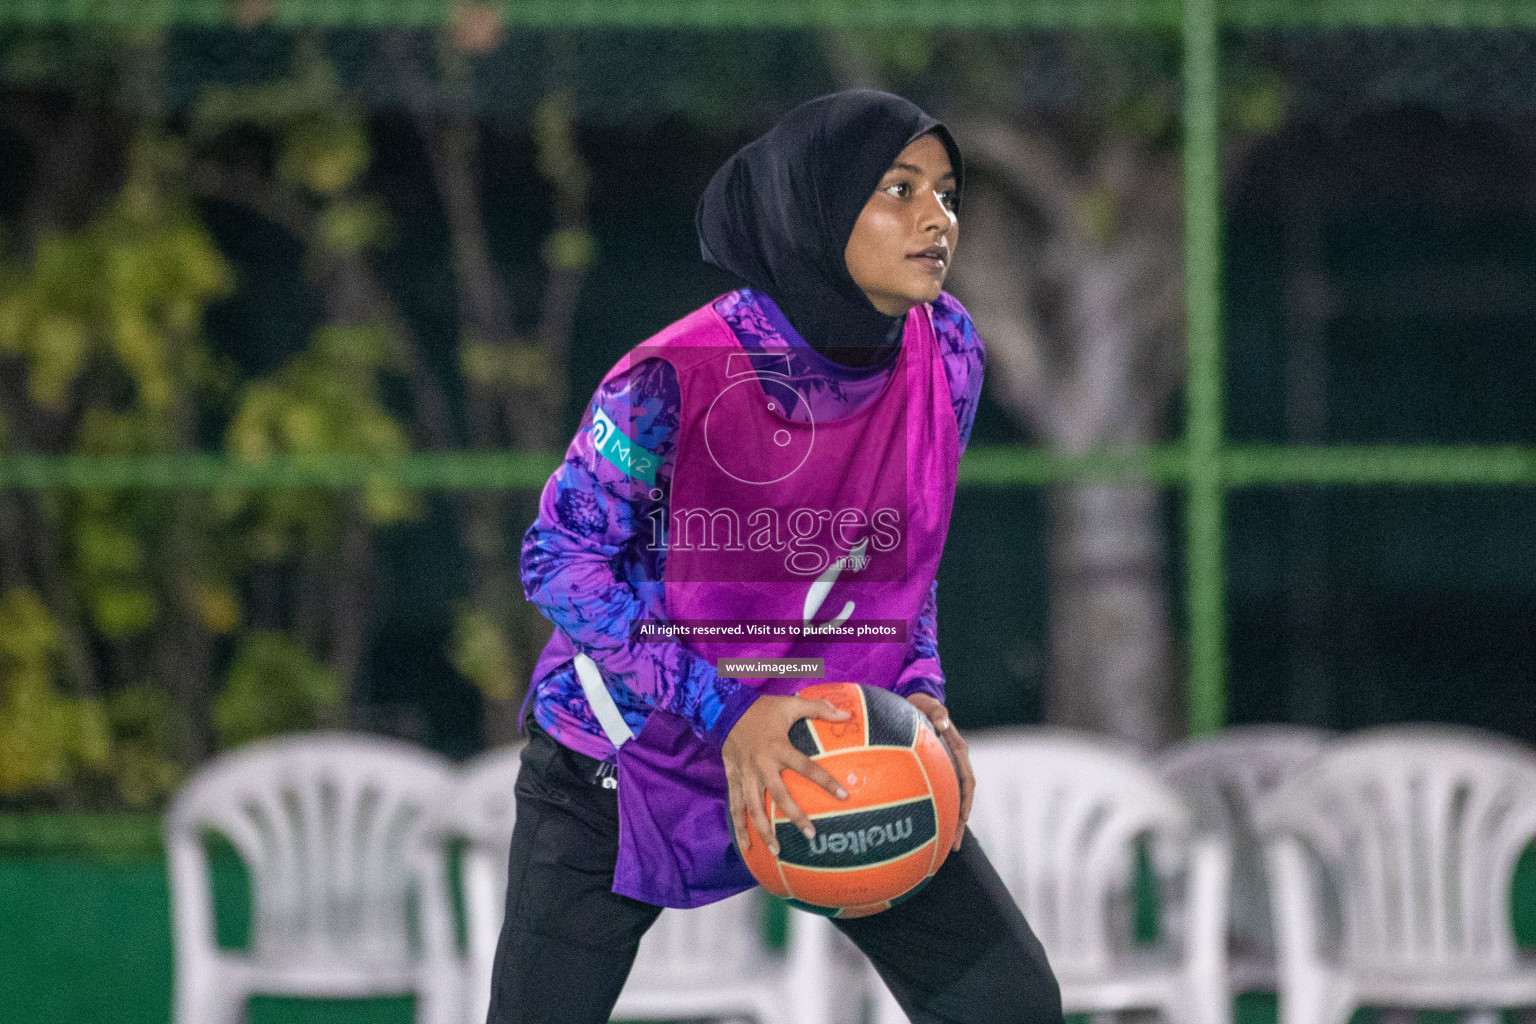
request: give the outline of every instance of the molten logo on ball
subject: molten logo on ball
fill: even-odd
[[[847,852],[862,854],[868,850],[889,843],[894,845],[902,840],[911,838],[913,831],[912,817],[908,816],[900,821],[881,826],[872,826],[866,829],[827,834],[823,833],[812,838],[809,843],[809,851],[812,856],[819,856],[829,852],[836,854]]]

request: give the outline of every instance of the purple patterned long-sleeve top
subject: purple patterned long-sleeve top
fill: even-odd
[[[662,358],[647,358],[608,379],[596,392],[562,463],[544,487],[538,517],[526,533],[520,558],[525,597],[596,662],[624,720],[637,734],[652,710],[662,709],[687,719],[695,733],[718,747],[757,694],[750,685],[718,674],[711,663],[681,644],[631,641],[631,622],[641,619],[664,620],[664,547],[643,543],[656,510],[665,507],[673,468],[681,397],[674,368]],[[792,373],[809,406],[793,409],[791,418],[824,420],[853,413],[878,396],[892,367],[888,360],[869,368],[852,369],[826,359],[800,337],[768,296],[742,288],[718,298],[713,305],[747,351],[786,351]],[[949,382],[962,453],[971,433],[983,379],[985,350],[963,305],[945,292],[932,305],[932,317]],[[571,661],[532,681],[530,696],[538,723],[565,746],[598,759],[613,761],[617,754],[587,702]],[[908,637],[907,666],[918,669],[897,691],[905,696],[924,691],[943,701],[945,684],[937,653],[936,580]],[[614,423],[625,424],[635,445],[656,455],[655,491],[640,490],[594,446],[593,421],[599,411]]]

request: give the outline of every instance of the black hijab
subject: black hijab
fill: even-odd
[[[790,110],[770,131],[741,149],[716,172],[701,197],[695,217],[703,261],[726,270],[774,300],[794,328],[814,349],[844,365],[865,366],[880,362],[900,345],[904,317],[889,317],[875,308],[850,276],[844,255],[853,227],[879,181],[906,145],[931,131],[945,146],[955,173],[957,199],[963,173],[959,149],[945,126],[904,98],[875,90],[858,88],[819,97]]]

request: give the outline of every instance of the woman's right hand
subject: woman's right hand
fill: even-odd
[[[775,831],[766,814],[764,793],[772,797],[775,806],[809,838],[815,834],[813,823],[788,794],[781,772],[793,770],[841,800],[848,795],[831,774],[791,744],[787,735],[793,723],[805,717],[844,722],[850,715],[824,700],[809,700],[794,696],[759,695],[729,733],[721,751],[728,783],[730,816],[738,845],[743,852],[751,846],[749,821],[776,857],[779,851]]]

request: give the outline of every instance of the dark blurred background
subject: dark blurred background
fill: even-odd
[[[1167,32],[505,30],[487,8],[460,6],[444,31],[279,29],[253,0],[238,5],[246,27],[137,33],[81,29],[0,29],[0,455],[220,455],[236,463],[360,456],[387,466],[413,452],[560,452],[604,370],[646,336],[733,285],[697,259],[695,200],[719,162],[796,102],[845,85],[876,84],[908,95],[954,126],[971,173],[954,282],[989,344],[988,384],[971,443],[1062,450],[1177,442],[1183,431],[1179,41]],[[341,726],[402,736],[460,758],[514,738],[516,710],[548,626],[522,601],[516,556],[537,496],[530,488],[405,489],[385,471],[364,490],[80,487],[0,489],[0,810],[20,858],[50,847],[32,822],[40,812],[153,814],[194,767],[219,749],[290,729]],[[1226,438],[1253,445],[1536,445],[1536,33],[1518,29],[1229,32],[1224,39]],[[1528,487],[1338,486],[1234,489],[1227,502],[1228,720],[1354,728],[1400,720],[1468,723],[1536,743],[1536,493]],[[1183,735],[1186,644],[1182,499],[1175,488],[1066,481],[1044,487],[962,487],[940,575],[940,646],[953,712],[963,728],[1052,720],[1157,746]]]
[[[713,168],[795,102],[848,83],[872,82],[903,91],[976,137],[1005,121],[1048,143],[1074,174],[1068,204],[1129,223],[1144,200],[1098,165],[1116,157],[1176,168],[1177,45],[1160,37],[878,32],[854,39],[806,33],[516,32],[480,26],[483,38],[368,31],[176,30],[147,43],[82,31],[8,31],[0,124],[0,222],[5,224],[0,389],[8,453],[291,455],[564,447],[598,378],[628,347],[733,284],[697,259],[692,206]],[[407,737],[460,757],[502,740],[544,627],[521,606],[515,552],[532,514],[531,492],[405,491],[382,484],[372,493],[5,491],[8,614],[23,622],[27,592],[57,638],[39,663],[53,694],[100,701],[105,760],[56,738],[59,772],[0,787],[0,802],[17,807],[151,805],[179,773],[218,746],[287,728],[338,721]],[[1227,433],[1234,443],[1526,445],[1536,441],[1533,166],[1535,92],[1529,32],[1348,32],[1239,34],[1230,40],[1226,247]],[[1291,488],[1240,489],[1229,496],[1229,720],[1353,726],[1416,719],[1468,722],[1536,741],[1529,654],[1536,585],[1536,509],[1529,489]],[[941,574],[941,649],[956,717],[970,727],[1042,720],[1053,675],[1050,536],[1071,526],[1046,488],[963,488]],[[1148,507],[1159,550],[1126,569],[1165,596],[1165,677],[1181,673],[1181,540],[1176,492]],[[997,350],[972,444],[1069,447],[1019,395]],[[1153,412],[1090,441],[1177,439],[1179,391],[1142,372]],[[1041,270],[1031,301],[1062,365],[1070,365],[1069,285]],[[1016,188],[1009,265],[1022,279],[1053,254]],[[968,275],[964,255],[953,285],[986,330],[1012,307]],[[971,160],[978,211],[1006,179],[989,141]],[[101,318],[145,324],[137,341]],[[196,561],[167,571],[172,551]]]

